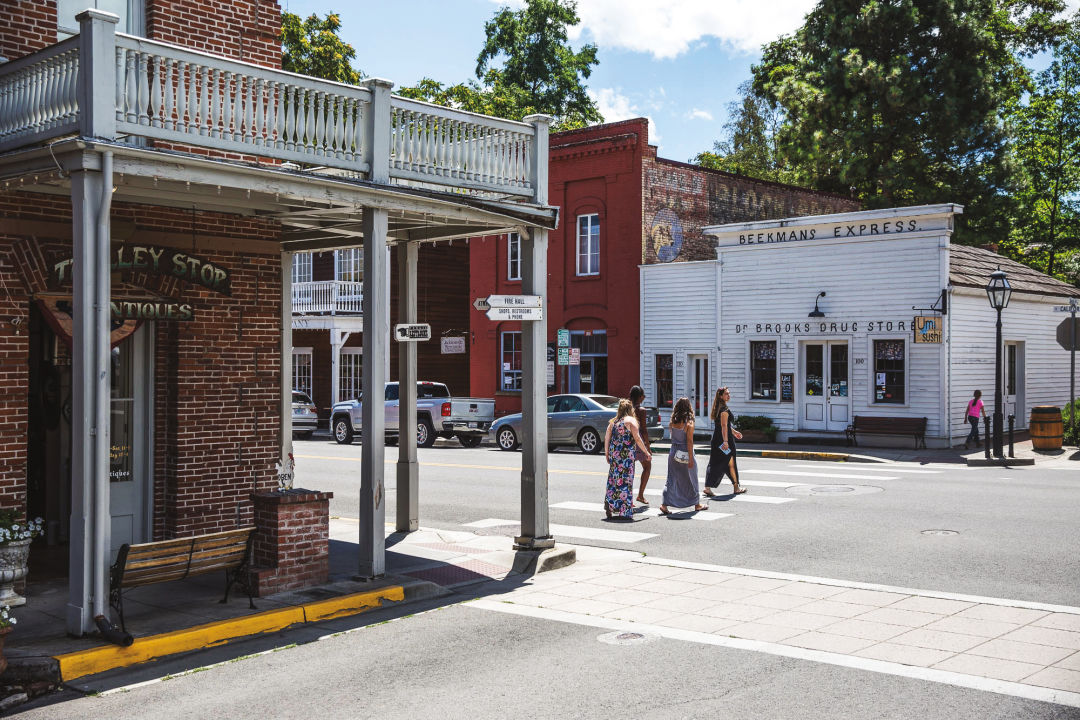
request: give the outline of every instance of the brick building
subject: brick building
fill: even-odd
[[[555,368],[551,392],[595,392],[625,396],[632,385],[640,383],[642,306],[639,300],[639,265],[715,259],[715,240],[704,235],[701,229],[714,224],[856,210],[859,204],[843,197],[729,174],[658,157],[656,147],[648,144],[648,120],[639,118],[550,135],[549,203],[560,207],[560,227],[551,233],[548,257],[547,323],[550,343],[554,344],[558,327],[570,330],[570,346],[580,353],[580,365]],[[496,396],[497,415],[520,410],[521,349],[519,323],[492,324],[480,313],[473,312],[470,361],[473,396]],[[513,234],[471,242],[471,297],[521,293],[519,239]],[[648,397],[647,403],[670,408],[671,397]],[[687,301],[710,302],[687,288]]]
[[[494,233],[521,226],[543,235],[556,219],[535,188],[546,187],[546,156],[536,159],[547,122],[507,123],[398,98],[383,79],[350,86],[280,72],[280,8],[274,0],[17,0],[0,4],[0,428],[0,507],[44,518],[48,532],[31,548],[31,583],[48,569],[69,579],[68,632],[91,632],[95,614],[107,614],[107,569],[120,545],[255,526],[253,581],[261,593],[309,585],[326,578],[326,494],[277,494],[279,467],[291,454],[293,252],[362,252],[364,291],[362,376],[379,387],[388,377],[390,318],[415,322],[413,280],[391,314],[391,254],[411,279],[431,268],[431,243],[462,236],[462,227]],[[381,433],[363,439],[359,574],[380,576],[385,568]]]

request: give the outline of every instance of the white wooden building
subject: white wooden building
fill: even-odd
[[[962,442],[968,431],[963,413],[974,389],[982,389],[988,413],[993,412],[996,316],[983,289],[997,266],[1006,272],[1015,292],[1003,314],[1005,415],[1016,415],[1016,428],[1026,428],[1032,405],[1064,405],[1068,400],[1069,355],[1055,341],[1055,327],[1066,315],[1052,311],[1080,291],[988,250],[950,244],[954,217],[963,207],[944,204],[714,226],[704,230],[718,240],[716,261],[641,266],[642,308],[642,377],[649,401],[669,409],[668,399],[688,395],[697,407],[700,427],[708,427],[707,407],[717,386],[730,386],[734,413],[769,416],[781,431],[777,438],[842,436],[855,415],[927,418],[927,445],[938,447]],[[885,444],[912,442],[903,438],[867,437],[866,442]]]

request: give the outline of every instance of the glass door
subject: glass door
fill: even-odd
[[[1024,348],[1023,343],[1015,342],[1006,342],[1003,368],[1004,406],[1003,429],[1007,432],[1009,415],[1015,415],[1015,427],[1026,427],[1024,392]]]
[[[800,428],[806,430],[843,431],[850,422],[849,369],[848,341],[805,342],[802,347],[802,376],[800,386]]]
[[[150,369],[149,329],[152,325],[146,324],[111,350],[110,451],[110,506],[111,524],[110,549],[114,555],[122,545],[148,541],[148,522],[149,512],[147,488],[150,478],[150,399],[152,395],[152,381]]]
[[[687,392],[695,414],[697,427],[704,429],[712,427],[708,417],[710,400],[709,393],[708,355],[688,355],[689,372]]]

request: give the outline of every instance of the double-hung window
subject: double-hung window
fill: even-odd
[[[336,250],[335,275],[335,279],[342,282],[361,282],[363,270],[363,257],[361,248],[348,248],[344,249]]]
[[[85,9],[94,8],[116,14],[120,19],[115,31],[135,35],[144,35],[144,10],[145,0],[56,0],[58,40],[62,40],[70,36],[78,34],[80,29],[75,17]]]
[[[292,280],[292,284],[312,282],[312,256],[310,252],[298,252],[293,255]]]
[[[777,341],[750,341],[751,399],[775,400],[777,383]]]
[[[673,408],[673,391],[674,369],[673,354],[656,354],[655,359],[655,375],[656,407],[661,408]]]
[[[510,233],[507,237],[507,281],[521,281],[521,246],[520,235],[517,233]]]
[[[893,340],[874,340],[874,404],[904,404],[906,395],[906,345],[904,340],[900,339]]]
[[[362,390],[362,376],[363,362],[362,347],[347,347],[341,349],[339,357],[339,397],[334,399],[334,402],[356,399],[360,397]]]
[[[599,249],[600,227],[598,214],[578,215],[576,251],[577,262],[576,267],[578,276],[599,275],[599,261],[600,253]]]
[[[520,391],[522,387],[522,335],[520,331],[503,331],[501,335],[500,366],[500,389],[510,391]]]
[[[292,359],[293,382],[292,389],[306,393],[309,397],[313,397],[312,390],[312,348],[293,348]]]

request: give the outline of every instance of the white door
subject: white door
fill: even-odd
[[[1024,362],[1024,344],[1020,342],[1006,342],[1005,347],[1003,374],[1004,400],[1004,422],[1003,429],[1006,433],[1008,429],[1008,415],[1015,415],[1015,428],[1026,427],[1024,392],[1025,377]]]
[[[147,493],[150,477],[149,448],[152,441],[147,430],[151,413],[152,383],[148,326],[143,326],[111,351],[110,454],[110,511],[111,521],[110,546],[113,557],[122,545],[149,541]]]
[[[800,395],[800,429],[842,432],[849,425],[851,416],[849,386],[849,348],[847,340],[806,342],[802,345]]]
[[[707,355],[688,355],[688,363],[689,369],[687,387],[687,395],[692,405],[696,419],[697,428],[705,429],[711,427],[708,416],[709,412],[709,360]]]

